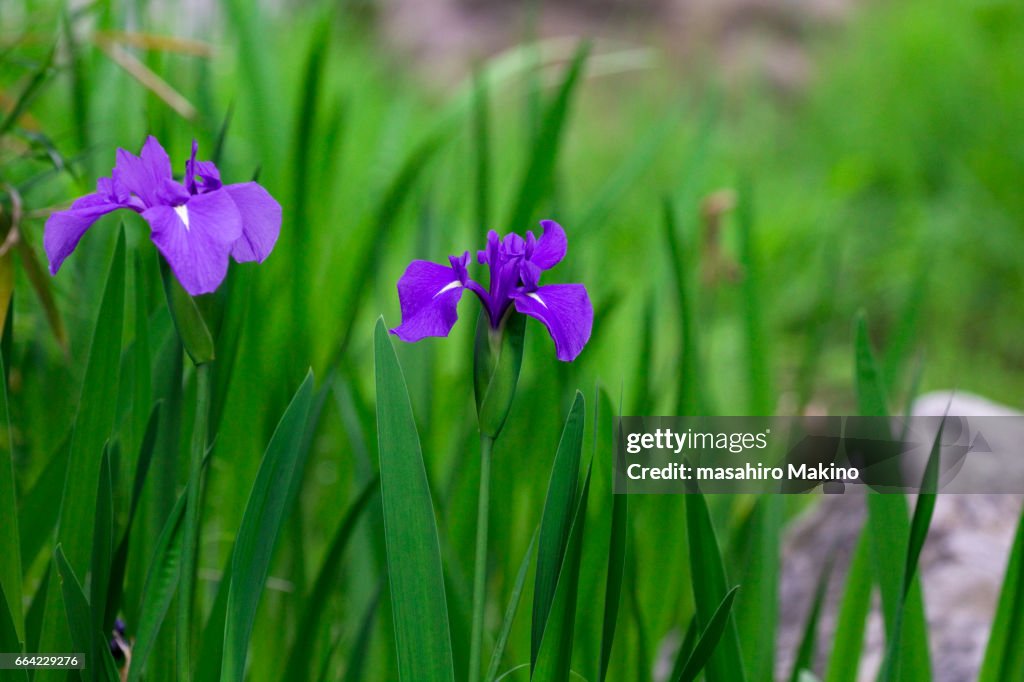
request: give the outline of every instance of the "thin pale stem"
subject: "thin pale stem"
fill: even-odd
[[[487,558],[491,457],[494,439],[481,434],[481,466],[476,539],[476,548],[473,593],[472,630],[468,681],[478,682],[480,678],[487,575]]]
[[[178,598],[177,641],[177,679],[183,682],[191,680],[191,658],[192,616],[194,581],[196,573],[200,490],[201,486],[202,462],[206,450],[210,396],[210,369],[208,363],[196,366],[196,411],[190,449],[190,470],[186,501],[185,520]]]

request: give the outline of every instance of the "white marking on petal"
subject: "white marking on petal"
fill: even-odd
[[[451,282],[445,286],[432,297],[435,298],[446,292],[451,290],[462,286],[462,283],[457,280],[452,282]]]
[[[549,306],[540,298],[538,294],[534,292],[529,292],[531,293],[527,293],[527,296],[535,300],[539,303],[545,308]]]
[[[189,217],[187,207],[187,205],[183,204],[172,208],[181,220],[187,231],[189,228]]]

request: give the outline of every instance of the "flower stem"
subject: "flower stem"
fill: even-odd
[[[468,682],[478,682],[480,675],[487,575],[487,557],[491,458],[494,438],[481,434],[481,464],[476,541],[475,568],[474,573],[471,645]]]
[[[190,649],[192,633],[191,629],[194,586],[197,564],[197,552],[199,521],[199,508],[202,466],[207,440],[210,394],[210,369],[208,364],[196,365],[196,410],[190,450],[190,471],[186,502],[184,532],[180,570],[176,648],[177,652],[177,679],[184,682],[191,679]]]

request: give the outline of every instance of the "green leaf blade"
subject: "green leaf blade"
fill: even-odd
[[[420,680],[455,680],[449,622],[436,521],[414,417],[403,374],[382,318],[377,320],[374,336],[378,440],[385,539],[400,679],[409,682]]]

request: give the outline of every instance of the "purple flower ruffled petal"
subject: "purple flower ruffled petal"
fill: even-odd
[[[160,205],[148,209],[142,214],[152,228],[151,238],[165,258],[178,279],[189,294],[198,295],[212,292],[217,288],[227,273],[228,257],[235,242],[242,234],[242,221],[235,203],[225,192],[212,192],[193,196],[186,204],[175,206]]]
[[[97,184],[97,192],[81,198],[68,210],[55,212],[47,221],[43,243],[54,275],[90,226],[103,215],[122,207],[142,214],[152,228],[151,237],[186,290],[194,296],[216,290],[226,274],[230,255],[240,262],[264,260],[273,249],[279,236],[282,214],[280,206],[265,189],[253,182],[224,186],[213,162],[196,160],[198,145],[193,141],[191,157],[186,163],[184,184],[173,180],[169,156],[156,139],[150,135],[138,156],[123,149],[117,149],[117,161],[110,178],[101,178]]]
[[[282,219],[282,210],[280,205],[265,189],[255,182],[249,182],[224,186],[223,188],[235,203],[242,220],[242,235],[234,244],[231,253],[232,257],[238,262],[263,261],[273,249],[279,236]]]
[[[538,239],[532,253],[529,257],[529,261],[543,270],[551,269],[563,259],[567,251],[567,238],[564,230],[557,222],[550,220],[542,220],[540,223],[543,229],[543,235]],[[533,234],[528,232],[528,241],[532,241]]]
[[[84,196],[74,202],[69,210],[56,212],[49,217],[45,227],[43,243],[49,262],[50,275],[55,275],[68,255],[75,249],[78,243],[89,227],[101,217],[124,206],[111,202],[107,198],[97,193]]]
[[[585,287],[579,284],[556,284],[543,286],[531,292],[521,292],[515,296],[515,306],[517,311],[541,321],[547,328],[555,344],[557,359],[568,362],[574,360],[580,353],[591,336],[593,321],[593,309]]]
[[[499,328],[506,314],[513,305],[518,312],[538,319],[547,327],[555,343],[557,357],[566,362],[576,358],[590,338],[593,322],[593,308],[584,285],[579,284],[539,285],[542,273],[562,260],[568,247],[565,232],[556,222],[547,220],[541,222],[544,232],[539,240],[530,231],[525,238],[512,233],[502,238],[493,230],[488,233],[486,248],[477,252],[477,261],[489,268],[490,280],[488,290],[467,276],[468,252],[460,258],[451,257],[451,267],[415,260],[399,281],[398,287],[403,323],[391,331],[404,341],[413,342],[429,336],[447,336],[457,318],[456,307],[464,288],[473,291],[484,305],[491,327]]]
[[[165,180],[173,180],[170,160],[166,152],[154,136],[148,136],[138,157],[123,149],[118,149],[115,170],[126,188],[140,198],[147,208],[161,204],[158,194]]]
[[[390,331],[405,342],[415,342],[427,337],[446,337],[458,318],[457,306],[465,289],[464,280],[454,268],[416,259],[407,268],[397,284],[403,323]]]

